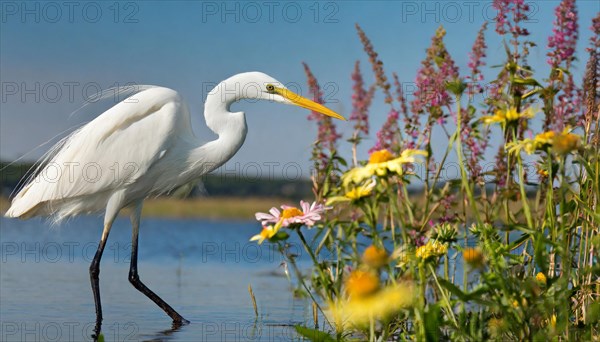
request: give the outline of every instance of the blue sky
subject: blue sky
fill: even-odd
[[[170,87],[180,92],[191,106],[195,133],[207,141],[215,137],[204,125],[202,113],[204,98],[210,85],[238,72],[257,70],[269,74],[284,83],[301,85],[301,93],[306,94],[306,83],[301,61],[308,63],[324,88],[330,107],[345,116],[349,115],[352,83],[350,77],[355,60],[360,59],[367,82],[373,81],[369,66],[353,24],[359,23],[372,41],[388,73],[397,72],[403,82],[412,83],[435,29],[441,24],[447,29],[446,43],[451,54],[463,72],[467,71],[468,54],[481,24],[495,17],[490,2],[460,1],[265,1],[230,1],[60,2],[24,2],[2,1],[0,16],[0,63],[2,90],[0,117],[0,159],[11,160],[30,152],[24,159],[30,160],[39,157],[49,146],[33,149],[63,131],[100,113],[113,103],[114,99],[88,106],[78,114],[70,117],[71,113],[87,101],[95,91],[117,85],[136,84],[152,84]],[[246,174],[249,178],[257,174],[294,177],[299,167],[303,176],[308,176],[310,149],[316,130],[313,123],[305,121],[307,110],[270,103],[239,103],[235,109],[245,111],[249,127],[247,142],[222,172]],[[546,47],[558,1],[531,1],[532,14],[527,27],[537,45],[530,58],[540,77],[547,76]],[[575,70],[576,79],[581,79],[586,59],[585,48],[590,37],[591,18],[600,10],[598,1],[578,1],[580,24],[580,41],[577,54],[581,59]],[[488,65],[498,64],[504,56],[500,38],[495,34],[493,21],[488,27]],[[373,135],[385,119],[387,109],[383,104],[381,93],[377,95],[371,122]],[[363,158],[374,141],[370,139],[359,153]],[[349,136],[350,124],[339,128]],[[446,141],[433,142],[442,149]]]

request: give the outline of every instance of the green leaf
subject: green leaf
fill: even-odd
[[[467,84],[460,79],[457,79],[446,83],[446,89],[455,95],[458,96],[462,95],[464,91],[467,87]]]
[[[600,321],[600,302],[596,301],[591,303],[587,313],[587,321],[590,322],[596,322]]]
[[[538,265],[543,273],[547,273],[548,269],[548,263],[547,252],[546,252],[544,240],[541,233],[538,233],[534,242],[534,256],[536,264]]]
[[[530,236],[529,234],[522,234],[518,239],[514,241],[510,244],[509,248],[512,252],[514,250],[523,244]]]
[[[270,241],[268,242],[274,242],[287,240],[289,238],[289,234],[285,232],[281,231],[280,231],[268,240]]]
[[[348,165],[345,159],[341,157],[337,156],[333,159],[336,160],[342,165],[342,166],[347,167]]]
[[[541,93],[541,90],[543,89],[537,88],[535,89],[530,91],[521,96],[522,99],[526,99],[536,94]]]
[[[515,77],[512,79],[512,83],[524,85],[528,85],[542,87],[540,83],[536,80],[532,78],[525,78]]]
[[[424,317],[426,337],[426,341],[440,341],[440,329],[441,325],[440,323],[441,309],[438,303],[434,305],[431,305],[425,313]]]
[[[443,278],[439,278],[438,280],[441,286],[445,288],[457,297],[464,302],[466,302],[469,300],[468,296],[452,283]]]
[[[305,327],[296,324],[295,328],[296,332],[302,336],[314,342],[335,342],[336,340],[328,334],[322,331]]]

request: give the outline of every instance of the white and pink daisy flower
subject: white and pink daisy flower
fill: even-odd
[[[322,204],[318,204],[314,201],[311,205],[307,202],[301,201],[300,204],[301,209],[292,206],[284,205],[281,206],[281,211],[274,207],[270,209],[269,213],[256,213],[255,218],[264,225],[272,224],[280,222],[282,227],[288,227],[291,225],[304,225],[311,227],[318,221],[321,219],[321,214],[326,210],[330,209],[330,207],[326,207]]]

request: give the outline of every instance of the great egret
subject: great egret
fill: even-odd
[[[260,72],[248,72],[235,75],[221,82],[207,95],[204,114],[207,126],[218,135],[218,139],[202,144],[192,132],[188,108],[176,91],[162,87],[148,87],[120,102],[55,145],[43,160],[41,165],[14,197],[5,216],[24,218],[35,216],[50,216],[57,220],[83,213],[104,212],[104,225],[98,248],[89,269],[96,310],[96,337],[101,332],[102,312],[99,289],[99,265],[112,224],[122,208],[133,207],[130,218],[132,226],[132,248],[129,279],[133,286],[152,300],[172,318],[175,325],[190,323],[140,281],[137,268],[138,236],[142,203],[147,196],[163,194],[191,182],[222,165],[237,152],[245,140],[247,127],[244,113],[229,111],[231,103],[244,99],[259,99],[300,106],[342,120],[342,116],[319,104],[293,93],[272,77]],[[92,165],[93,176],[79,173],[85,169],[88,173]],[[50,178],[47,173],[60,171],[59,176]]]

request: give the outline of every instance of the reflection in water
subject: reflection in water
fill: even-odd
[[[109,238],[102,263],[100,278],[104,319],[102,333],[106,341],[211,341],[234,340],[273,341],[297,339],[293,326],[312,322],[310,306],[306,301],[293,298],[289,283],[280,265],[283,260],[265,243],[259,247],[247,240],[259,229],[254,222],[220,222],[185,220],[143,220],[140,232],[139,268],[140,278],[160,296],[193,323],[183,326],[171,326],[171,319],[151,301],[132,287],[128,280],[131,229],[127,218],[117,220]],[[52,229],[42,220],[23,221],[0,219],[0,255],[2,263],[0,269],[0,341],[74,341],[91,340],[95,319],[94,305],[89,280],[88,267],[96,248],[101,226],[101,218],[83,217]],[[247,289],[249,283],[253,287],[259,311],[257,320]],[[300,255],[301,264],[308,259]]]

